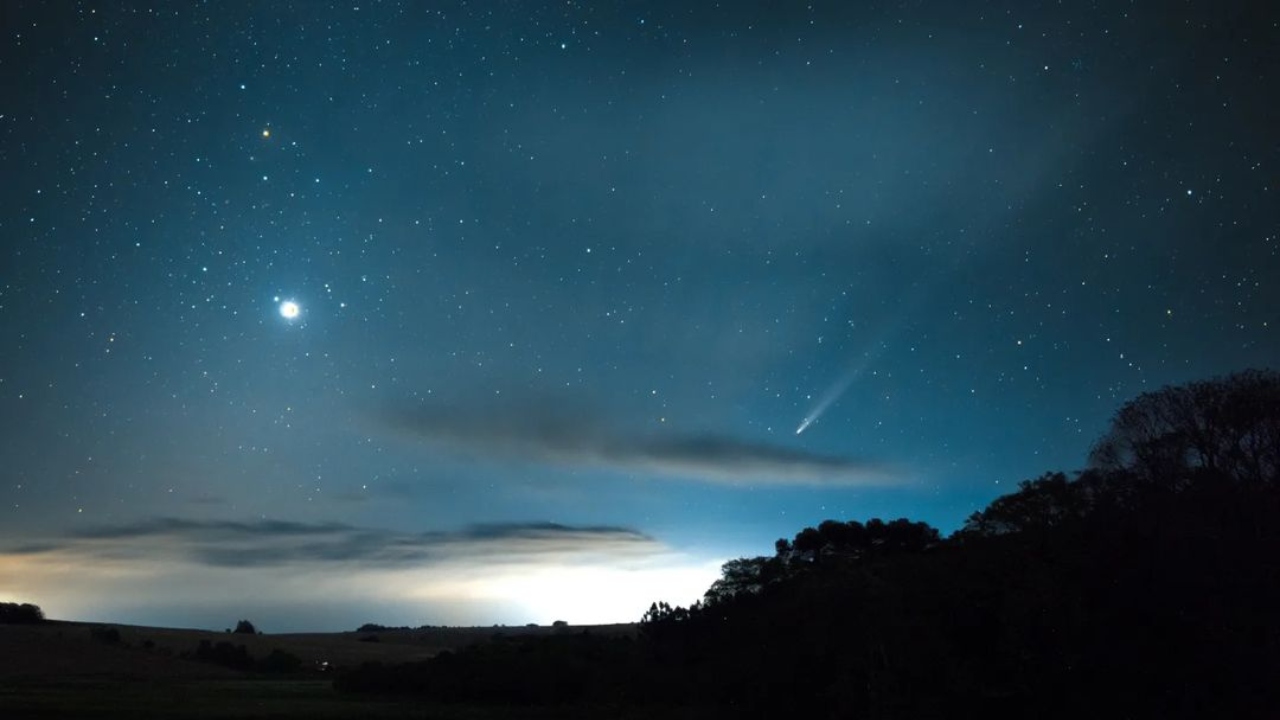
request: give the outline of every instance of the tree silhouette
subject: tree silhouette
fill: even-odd
[[[239,620],[234,630],[234,633],[243,634],[257,634],[257,630],[253,624],[247,619]]]
[[[28,603],[15,603],[5,602],[0,604],[0,624],[37,624],[45,621],[44,612],[38,606]]]
[[[997,498],[985,509],[968,517],[962,532],[967,534],[996,535],[1051,529],[1083,518],[1090,508],[1090,499],[1085,485],[1071,482],[1064,473],[1048,473],[1034,481],[1021,481],[1017,492]]]
[[[1128,472],[1141,482],[1178,490],[1198,477],[1224,478],[1256,486],[1277,484],[1280,471],[1280,374],[1267,370],[1247,370],[1221,378],[1167,387],[1143,394],[1122,406],[1113,420],[1109,432],[1094,446],[1089,459],[1095,467],[1111,472]]]
[[[824,562],[839,561],[847,563],[900,552],[919,552],[935,545],[941,540],[937,530],[922,522],[915,522],[902,518],[887,522],[874,517],[866,522],[825,520],[816,527],[805,528],[790,541],[781,538],[775,543],[776,559],[793,570],[803,565],[818,565]]]
[[[723,564],[721,569],[722,577],[714,582],[704,595],[705,603],[712,604],[724,602],[740,595],[759,593],[766,585],[780,578],[780,566],[775,558],[761,557],[733,559]]]

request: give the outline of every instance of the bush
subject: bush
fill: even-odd
[[[251,655],[245,645],[221,641],[214,643],[204,638],[193,652],[184,654],[185,657],[242,671],[282,674],[298,672],[302,665],[302,659],[279,648],[275,648],[266,656],[257,660]]]
[[[27,603],[20,604],[16,603],[0,603],[0,624],[37,624],[45,621],[44,613],[38,606]]]
[[[267,656],[257,663],[257,669],[263,672],[272,673],[290,673],[297,672],[302,664],[301,658],[275,647]]]

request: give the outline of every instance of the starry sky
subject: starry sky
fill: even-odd
[[[634,621],[654,599],[685,604],[701,596],[726,558],[772,553],[772,541],[825,519],[913,518],[950,532],[993,498],[1048,470],[1076,470],[1120,403],[1147,389],[1273,363],[1280,354],[1280,212],[1278,208],[1280,25],[1261,3],[1225,2],[574,2],[14,2],[0,8],[0,168],[0,600],[36,602],[52,617],[220,628],[246,616],[266,631],[351,629],[364,622],[408,625]]]

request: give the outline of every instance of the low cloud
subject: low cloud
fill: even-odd
[[[423,406],[386,412],[389,423],[448,451],[488,458],[531,461],[564,466],[591,466],[621,471],[645,472],[721,484],[779,484],[825,486],[859,486],[896,484],[897,476],[878,463],[845,456],[828,455],[779,445],[710,434],[649,433],[623,431],[607,419],[580,407],[573,407],[561,401],[536,402],[524,401],[498,406]]]
[[[419,567],[439,563],[500,558],[506,560],[552,560],[564,562],[607,555],[618,559],[660,555],[666,548],[640,531],[614,526],[569,526],[552,523],[492,524],[474,525],[461,530],[402,533],[387,530],[360,528],[338,523],[308,523],[274,520],[248,522],[157,518],[130,524],[85,530],[58,541],[48,541],[11,548],[10,553],[26,555],[65,552],[105,559],[126,560],[160,556],[203,565],[241,568],[318,563],[351,563],[366,567]]]
[[[249,616],[275,631],[344,630],[373,619],[392,624],[490,624],[565,619],[577,623],[626,622],[637,620],[649,603],[659,598],[687,604],[700,596],[717,576],[722,557],[690,556],[632,528],[529,523],[475,525],[457,530],[410,533],[332,523],[206,520],[158,518],[0,547],[0,598],[36,601],[54,618],[217,628],[237,617]]]

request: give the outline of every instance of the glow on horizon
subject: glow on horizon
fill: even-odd
[[[678,553],[634,563],[603,557],[583,562],[548,560],[541,562],[492,564],[480,558],[460,559],[422,568],[368,568],[349,565],[307,564],[249,567],[204,566],[181,558],[123,558],[107,562],[70,551],[35,554],[0,554],[0,601],[35,603],[52,619],[218,629],[244,615],[273,632],[321,632],[350,630],[368,621],[392,625],[439,625],[548,624],[557,619],[576,625],[638,622],[653,601],[684,605],[697,601],[718,577],[722,559],[695,558]],[[252,588],[250,600],[244,593],[227,593],[230,588]]]
[[[722,560],[707,563],[630,570],[600,567],[549,566],[481,581],[481,588],[496,599],[502,599],[531,619],[543,625],[561,619],[575,625],[637,622],[654,601],[686,606],[699,599],[719,576]]]

